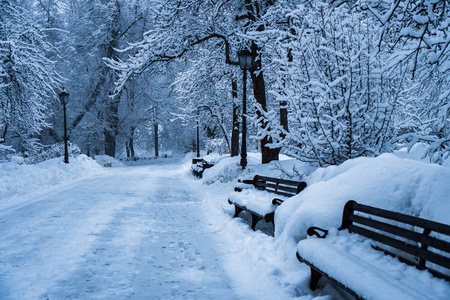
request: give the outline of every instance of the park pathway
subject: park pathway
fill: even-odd
[[[205,215],[200,196],[194,188],[199,187],[181,171],[177,162],[142,166],[132,166],[108,169],[96,177],[57,187],[39,195],[25,196],[15,205],[0,210],[0,300],[55,299],[236,299],[229,278],[222,267],[221,248]]]

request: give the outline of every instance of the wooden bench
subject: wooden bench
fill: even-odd
[[[228,200],[229,204],[234,205],[235,209],[234,217],[237,217],[242,211],[246,211],[250,213],[252,218],[251,228],[255,230],[256,225],[259,221],[264,219],[268,223],[272,223],[274,229],[275,228],[274,217],[274,213],[278,205],[284,202],[285,198],[291,197],[301,192],[307,185],[305,182],[295,181],[257,175],[251,180],[243,180],[240,185],[236,186],[234,191],[239,193],[233,193]],[[284,198],[273,198],[272,194],[276,194]]]
[[[404,269],[403,263],[413,266],[420,270],[427,270],[435,277],[450,281],[450,226],[445,224],[369,206],[360,204],[354,201],[348,201],[345,206],[343,213],[342,224],[334,237],[327,236],[329,231],[315,227],[311,227],[306,231],[309,236],[316,236],[320,238],[309,238],[299,242],[297,250],[297,259],[311,268],[310,289],[315,290],[319,280],[323,275],[358,299],[373,298],[375,294],[383,289],[382,284],[378,285],[377,278],[385,284],[390,281],[394,282],[393,276],[388,269],[397,264]],[[361,249],[367,249],[377,255],[381,254],[381,259],[391,260],[395,262],[386,263],[382,266],[372,267],[368,261],[371,256],[352,256],[351,249],[356,247],[364,247],[364,242],[372,244]],[[346,238],[353,238],[362,239],[361,243],[347,245],[348,249],[343,250],[342,241]],[[412,270],[400,272],[402,277],[414,272],[415,276],[429,276],[411,267]],[[363,287],[365,280],[371,282],[369,287]],[[404,293],[408,288],[398,289],[398,294]],[[379,257],[374,264],[382,264]],[[402,295],[391,299],[403,299]],[[380,275],[380,269],[387,273]],[[344,265],[344,269],[339,267],[339,263]],[[373,274],[374,280],[369,279]],[[369,274],[362,275],[365,271]],[[436,279],[431,276],[431,281]],[[349,232],[341,232],[345,229]],[[447,291],[450,292],[450,284]],[[362,260],[364,264],[358,263]],[[415,287],[415,283],[410,284]],[[412,278],[408,277],[406,281]]]
[[[200,178],[202,178],[202,175],[205,169],[210,168],[214,166],[214,163],[208,162],[202,158],[195,158],[192,160],[192,164],[191,169],[194,175]]]

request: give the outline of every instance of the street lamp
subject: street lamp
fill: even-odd
[[[197,107],[197,111],[196,130],[197,146],[196,151],[197,151],[196,155],[197,153],[197,158],[201,157],[200,156],[199,138],[199,118],[200,118],[199,114],[199,110]]]
[[[69,93],[64,89],[63,90],[59,95],[59,98],[62,105],[63,105],[64,119],[64,163],[69,163],[68,156],[68,144],[67,135],[66,116],[66,106],[68,102],[69,97]]]
[[[247,112],[246,107],[246,92],[247,70],[251,69],[254,59],[254,57],[251,51],[245,48],[238,51],[237,53],[240,67],[243,71],[243,100],[242,123],[242,136],[241,155],[241,159],[240,164],[243,170],[247,165],[247,158],[246,135],[246,116]]]

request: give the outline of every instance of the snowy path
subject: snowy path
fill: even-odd
[[[178,163],[146,166],[117,168],[110,170],[92,179],[80,181],[74,184],[61,186],[45,194],[23,197],[18,205],[0,209],[0,299],[200,299],[234,299],[230,281],[222,266],[220,248],[211,226],[206,220],[200,197],[188,179],[182,176]]]

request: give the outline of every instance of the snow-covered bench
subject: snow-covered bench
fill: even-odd
[[[297,259],[311,267],[310,289],[315,290],[319,280],[323,275],[346,290],[358,299],[450,299],[450,226],[448,225],[356,203],[355,201],[348,201],[344,208],[342,224],[339,229],[324,230],[316,227],[309,228],[307,232],[309,236],[314,236],[299,242],[297,250]]]
[[[202,175],[205,169],[210,168],[214,166],[214,163],[210,162],[208,162],[202,158],[195,158],[192,160],[192,164],[191,169],[194,175],[200,178],[202,178]]]
[[[275,227],[274,220],[274,213],[278,205],[284,202],[284,200],[297,194],[303,190],[308,185],[304,182],[295,181],[257,175],[251,180],[244,180],[235,187],[235,192],[229,195],[228,202],[235,207],[234,217],[237,217],[242,211],[246,211],[250,213],[252,217],[251,229],[255,230],[256,224],[263,219],[267,222],[271,222]],[[277,194],[279,198],[274,198],[273,194]]]

